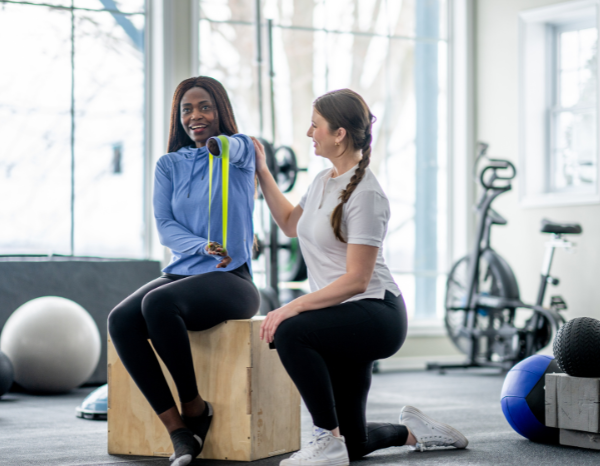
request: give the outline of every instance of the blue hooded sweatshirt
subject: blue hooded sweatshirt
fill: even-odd
[[[227,252],[233,261],[225,268],[216,268],[222,257],[214,255],[209,255],[205,249],[208,243],[208,220],[209,160],[207,147],[197,148],[192,146],[184,147],[173,153],[168,153],[159,159],[156,166],[153,205],[160,242],[172,251],[172,261],[162,272],[183,275],[195,275],[210,272],[227,272],[235,269],[246,263],[251,272],[251,257],[253,242],[253,217],[255,182],[255,154],[253,142],[247,135],[235,134],[229,138],[230,156],[228,230]],[[215,157],[213,163],[212,200],[210,226],[210,240],[223,244],[222,227],[222,159]],[[221,151],[221,140],[215,139]]]

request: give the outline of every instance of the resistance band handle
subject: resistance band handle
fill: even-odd
[[[223,242],[222,246],[226,251],[227,247],[228,215],[228,203],[229,181],[229,139],[225,136],[221,135],[217,137],[221,142],[221,153],[218,157],[222,159],[221,168],[222,166],[222,232]],[[210,231],[211,215],[212,193],[213,163],[214,156],[209,150],[209,207],[208,230],[208,242],[210,246]]]

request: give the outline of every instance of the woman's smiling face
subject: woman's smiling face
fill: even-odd
[[[193,87],[186,92],[181,99],[180,106],[181,123],[185,131],[194,142],[197,147],[202,147],[206,145],[206,141],[211,137],[219,135],[219,117],[218,112],[211,96],[204,88],[198,87]]]
[[[327,120],[313,108],[311,123],[311,125],[307,133],[307,136],[313,139],[313,144],[316,155],[319,155],[327,158],[337,153],[336,140],[340,136],[332,133]]]

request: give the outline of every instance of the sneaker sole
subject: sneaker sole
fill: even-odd
[[[349,459],[333,460],[327,462],[323,461],[319,462],[302,460],[298,461],[288,459],[284,459],[278,464],[281,466],[341,466],[349,466]]]
[[[458,437],[458,440],[450,445],[459,449],[463,449],[467,447],[468,443],[468,439],[460,432],[456,429],[451,426],[441,422],[436,421],[422,413],[420,410],[411,406],[405,406],[402,410],[400,416],[400,424],[404,425],[402,421],[402,415],[405,413],[409,413],[418,418],[436,426],[441,431],[447,435],[454,437]]]

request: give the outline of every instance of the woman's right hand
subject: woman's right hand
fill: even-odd
[[[268,166],[267,166],[265,150],[263,146],[259,140],[255,137],[251,137],[252,141],[253,141],[255,150],[256,172],[259,173],[264,170],[268,170]]]
[[[226,249],[222,247],[219,243],[211,242],[205,248],[209,255],[216,255],[224,257],[215,268],[225,268],[231,263],[232,259],[228,254]]]

